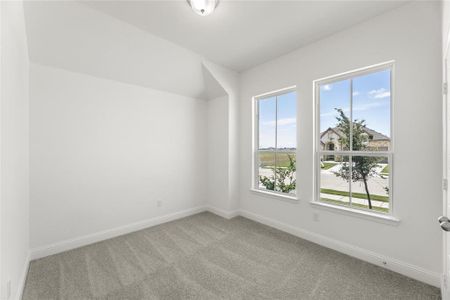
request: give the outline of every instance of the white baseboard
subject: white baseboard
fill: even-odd
[[[212,213],[222,217],[226,219],[230,219],[239,215],[239,211],[229,211],[225,210],[212,206],[208,206],[207,205],[206,210]]]
[[[441,276],[441,296],[442,300],[450,300],[449,294],[448,285],[447,281],[446,276],[447,275],[443,274]]]
[[[22,272],[21,276],[19,279],[16,292],[15,293],[11,299],[20,300],[22,299],[26,281],[29,268],[30,260],[30,252],[27,256]]]
[[[79,237],[72,239],[66,240],[49,245],[33,249],[30,252],[31,260],[42,258],[51,255],[74,249],[91,244],[133,232],[164,223],[199,213],[207,209],[203,206],[194,208],[162,216],[156,217],[146,220],[137,222],[127,225]]]
[[[287,224],[259,215],[240,209],[239,214],[244,217],[291,234],[304,239],[348,255],[385,268],[417,280],[437,287],[441,287],[441,274],[431,271],[422,268],[393,258],[387,257],[369,250],[365,249],[346,243],[318,234],[291,226]]]

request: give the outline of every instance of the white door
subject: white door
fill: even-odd
[[[444,59],[443,73],[444,77],[444,81],[443,88],[444,92],[443,101],[443,172],[443,216],[439,218],[439,222],[443,230],[443,273],[442,292],[443,300],[450,300],[450,231],[450,222],[448,218],[450,213],[450,192],[448,189],[448,177],[450,173],[450,106],[448,103],[448,87],[447,80],[449,73],[449,51],[448,47]]]

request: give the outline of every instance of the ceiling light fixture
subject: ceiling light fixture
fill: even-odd
[[[219,4],[219,0],[187,0],[188,4],[189,4],[193,11],[202,16],[206,16],[212,13],[218,5]]]

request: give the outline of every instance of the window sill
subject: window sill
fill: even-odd
[[[299,202],[299,198],[297,198],[297,196],[284,195],[280,193],[270,192],[253,188],[252,188],[249,190],[260,195],[276,199],[286,201],[293,203],[297,203]]]
[[[386,215],[355,209],[346,207],[342,207],[334,205],[316,201],[310,201],[311,204],[325,209],[330,210],[344,214],[350,215],[386,224],[394,225],[398,225],[401,220],[391,215]]]

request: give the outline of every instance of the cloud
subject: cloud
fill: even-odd
[[[378,94],[374,97],[377,98],[383,98],[390,97],[390,92],[385,92],[383,93]]]
[[[351,94],[354,96],[356,96],[360,95],[360,92],[359,91],[355,91]]]
[[[278,126],[281,126],[292,125],[296,124],[296,118],[284,118],[286,119],[282,119],[278,120]]]
[[[390,97],[390,91],[389,91],[384,88],[379,88],[381,89],[372,90],[367,93],[371,96],[371,97],[379,99],[384,98]]]
[[[279,119],[278,122],[278,126],[282,126],[295,125],[296,123],[296,118],[286,118],[282,119]],[[270,121],[263,123],[266,125],[275,126],[275,121]]]
[[[321,87],[326,91],[330,91],[332,88],[332,86],[328,84],[324,85]]]
[[[383,88],[379,88],[381,89],[372,90],[368,92],[368,94],[373,96],[374,95],[379,94],[377,93],[381,93],[387,90]]]
[[[332,117],[330,116],[334,117],[338,115],[338,112],[337,111],[333,109],[334,110],[323,113],[320,114],[320,117]],[[346,108],[342,109],[344,113],[344,114],[348,114],[350,111],[350,109],[349,108]]]
[[[377,102],[373,102],[371,103],[365,104],[353,107],[353,111],[365,111],[374,108],[383,106],[387,106],[389,104],[387,103]]]
[[[353,108],[353,112],[360,111],[366,111],[374,108],[386,106],[390,106],[388,102],[373,102],[369,103],[360,105],[355,105]],[[320,117],[324,118],[327,117],[334,117],[338,115],[337,111],[334,110],[332,111],[325,112],[320,114]],[[348,117],[350,110],[349,108],[344,108],[343,111]]]

